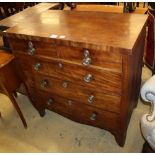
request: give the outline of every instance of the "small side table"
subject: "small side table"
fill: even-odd
[[[16,92],[19,87],[20,87],[21,83],[23,83],[29,95],[28,90],[25,84],[22,80],[18,74],[14,61],[14,55],[8,53],[2,50],[0,50],[0,86],[5,94],[6,95],[9,97],[12,103],[19,115],[25,128],[27,128],[27,124],[23,115],[14,97],[17,97],[17,93]]]

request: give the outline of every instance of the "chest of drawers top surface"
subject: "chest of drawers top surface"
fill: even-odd
[[[131,52],[147,20],[147,15],[129,14],[106,13],[100,12],[92,12],[82,11],[78,12],[66,11],[57,11],[49,10],[44,12],[39,16],[33,19],[31,22],[18,24],[18,25],[8,29],[6,34],[9,36],[33,40],[33,39],[45,41],[53,41],[54,43],[75,46],[81,46],[87,48],[93,48],[101,50],[110,50],[114,48],[117,52],[117,50],[121,50],[124,52]]]

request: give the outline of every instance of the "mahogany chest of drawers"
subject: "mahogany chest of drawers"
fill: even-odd
[[[42,117],[45,113],[45,109],[51,110],[75,121],[105,129],[109,131],[114,135],[117,142],[120,146],[124,146],[127,128],[133,108],[136,107],[141,83],[142,61],[144,47],[145,33],[147,19],[147,15],[119,14],[96,12],[82,12],[60,11],[47,11],[42,13],[39,17],[34,19],[31,23],[23,23],[8,29],[4,34],[8,39],[13,52],[16,57],[16,61],[19,66],[19,72],[21,73],[21,77],[24,78],[29,89],[34,107],[38,110]]]

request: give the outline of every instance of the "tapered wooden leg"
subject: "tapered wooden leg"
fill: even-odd
[[[23,115],[14,97],[11,93],[8,93],[9,96],[8,96],[12,102],[12,104],[13,104],[21,119],[25,128],[27,128],[27,124]]]
[[[119,132],[114,132],[113,134],[118,145],[122,147],[124,146],[126,137],[126,132],[121,132],[123,133]]]
[[[143,145],[142,153],[155,153],[155,152],[145,140],[145,143]]]
[[[41,117],[44,117],[45,113],[45,109],[41,109],[40,111],[39,109],[39,113]]]
[[[27,95],[31,102],[33,103],[36,102],[32,100],[34,99],[32,99],[30,94],[28,88],[24,82],[23,83],[27,93]],[[41,117],[44,117],[45,113],[45,108],[41,108],[39,109],[36,107]]]
[[[15,97],[18,97],[17,92],[15,90],[13,93]]]

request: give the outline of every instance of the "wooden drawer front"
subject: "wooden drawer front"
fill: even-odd
[[[49,77],[42,75],[36,74],[34,77],[35,84],[34,84],[36,88],[59,95],[60,95],[66,98],[69,98],[78,102],[80,102],[89,105],[106,110],[119,113],[120,105],[120,100],[121,98],[122,97],[109,94],[106,94],[102,92],[98,92],[95,90],[91,90],[85,87],[83,87],[74,83],[68,82],[70,81],[65,81],[54,78]]]
[[[52,76],[57,78],[61,78],[62,80],[66,80],[77,83],[77,84],[82,85],[88,88],[102,90],[100,91],[109,92],[120,94],[121,94],[121,85],[122,79],[121,74],[107,71],[108,70],[103,70],[102,68],[96,67],[83,67],[82,65],[59,60],[53,59],[48,60],[46,59],[35,59],[35,62],[32,63],[32,67],[37,65],[39,64],[40,66],[38,70],[36,72],[42,73],[43,74]],[[88,79],[88,76],[92,76],[92,78],[90,78],[90,82],[86,81],[86,76]]]
[[[64,98],[54,94],[41,91],[37,91],[37,95],[36,93],[37,98],[40,98],[41,96],[40,102],[44,103],[46,108],[56,112],[78,122],[86,124],[91,125],[98,127],[109,129],[116,129],[118,125],[117,124],[118,115],[114,113],[109,112],[100,110],[95,108],[91,106],[85,105],[72,100],[68,98]]]
[[[31,41],[33,45],[34,51],[32,55],[41,55],[55,57],[56,59],[57,55],[56,48],[54,44],[49,42],[43,42],[35,41]],[[29,42],[29,40],[15,39],[11,39],[10,37],[9,41],[10,39],[10,44],[12,48],[13,52],[19,51],[17,52],[25,53],[29,55],[30,55],[32,54],[28,52],[29,48],[28,44]]]
[[[115,51],[96,51],[88,49],[65,46],[61,46],[61,45],[56,47],[59,55],[60,60],[61,59],[63,59],[80,63],[81,64],[83,64],[84,60],[89,57],[91,60],[90,67],[91,65],[100,66],[104,68],[108,68],[106,69],[114,71],[121,73],[122,71],[122,56],[120,54],[116,54]],[[85,56],[85,53],[89,53],[88,55],[86,54]]]
[[[71,61],[82,64],[84,67],[83,63],[85,58],[86,58],[85,53],[86,49],[82,48],[78,48],[74,47],[57,45],[56,47],[54,43],[47,42],[31,41],[35,50],[33,55],[37,55],[48,56],[55,58],[63,59],[66,60]],[[104,68],[115,72],[122,73],[122,57],[120,54],[116,54],[115,51],[111,51],[107,49],[106,50],[108,51],[96,51],[88,49],[86,50],[89,52],[89,56],[91,59],[91,61],[90,66],[95,65],[95,66],[99,66]],[[28,47],[29,40],[15,39],[9,39],[10,41],[11,46],[14,52],[18,51],[21,52],[28,54],[29,52],[28,53],[29,45]]]

